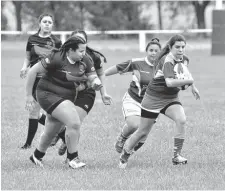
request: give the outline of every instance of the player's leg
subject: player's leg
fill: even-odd
[[[30,158],[31,161],[37,165],[42,166],[42,164],[41,162],[47,150],[47,149],[50,145],[54,137],[59,131],[62,125],[63,124],[56,119],[50,115],[47,115],[46,120],[45,127],[40,139],[38,147],[36,149],[33,154]]]
[[[174,156],[172,160],[173,162],[173,164],[185,164],[187,163],[187,159],[181,156],[181,152],[185,138],[185,130],[186,116],[183,108],[181,104],[179,103],[174,103],[167,108],[165,112],[165,115],[172,119],[175,123],[176,124],[175,128],[174,143]]]
[[[38,119],[40,111],[40,107],[38,103],[36,101],[33,108],[30,112],[29,110],[29,116],[28,129],[27,138],[25,144],[20,148],[22,149],[26,149],[30,148],[33,140],[38,128]]]
[[[87,90],[79,92],[77,98],[75,102],[75,106],[81,123],[81,125],[83,121],[88,114],[91,110],[94,104],[95,100],[96,94],[94,90],[90,89],[91,90]],[[65,136],[65,129],[59,133],[59,137],[62,139],[62,143],[60,147],[59,148],[58,153],[59,155],[63,155],[66,151],[67,148],[65,142],[63,140]]]
[[[147,137],[151,129],[155,122],[155,119],[158,117],[159,113],[155,113],[147,111],[143,109],[141,111],[140,125],[139,127],[131,136],[126,142],[122,153],[120,157],[120,163],[119,167],[121,168],[125,168],[127,164],[128,160],[130,156],[133,152],[134,151],[134,147],[142,140]]]

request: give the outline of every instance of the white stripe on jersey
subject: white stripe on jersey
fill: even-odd
[[[154,78],[156,79],[157,78],[165,76],[164,75],[162,71],[163,70],[158,70],[156,73]]]
[[[138,94],[140,98],[141,92],[140,79],[140,73],[136,70],[135,70],[132,76],[132,82],[133,80],[135,84],[138,89]],[[138,74],[139,76],[137,76]]]

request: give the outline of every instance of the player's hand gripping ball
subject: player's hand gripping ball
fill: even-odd
[[[192,79],[192,77],[187,67],[187,66],[182,63],[178,63],[180,64],[176,64],[174,68],[175,78],[178,79]],[[186,90],[190,85],[183,85],[185,86],[181,86],[180,89],[182,90]]]

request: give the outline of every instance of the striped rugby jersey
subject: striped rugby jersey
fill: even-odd
[[[188,66],[189,62],[189,61],[188,57],[184,55],[182,60],[175,60],[174,56],[170,53],[161,58],[156,68],[156,71],[153,80],[149,84],[147,88],[146,93],[149,95],[155,96],[163,98],[176,98],[180,89],[176,87],[167,87],[165,80],[167,78],[175,78],[175,73],[174,69],[175,65],[179,64],[180,63],[185,65]]]
[[[140,103],[141,103],[142,100],[146,90],[147,86],[152,79],[153,78],[154,70],[154,65],[147,60],[147,57],[143,58],[135,58],[122,63],[116,65],[117,69],[119,72],[121,74],[129,72],[132,72],[132,80],[130,84],[130,86],[128,90],[129,95],[136,101]]]

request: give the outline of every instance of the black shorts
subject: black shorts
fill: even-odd
[[[36,89],[37,100],[41,107],[49,114],[51,114],[56,107],[62,102],[65,100],[69,100],[74,103],[76,96],[76,92],[75,92],[70,89],[64,88],[52,83],[53,82],[47,81],[49,80],[40,79]]]
[[[91,89],[89,89],[82,91],[78,92],[77,98],[75,102],[75,105],[83,109],[88,113],[89,113],[93,106],[95,101],[96,94],[95,90]]]
[[[148,111],[142,108],[141,111],[141,117],[145,118],[156,119],[158,117],[159,113],[155,113],[155,112]],[[164,107],[164,108],[160,110],[160,113],[165,115],[165,113],[168,107],[170,107],[172,105],[177,105],[177,104],[182,106],[183,105],[179,102],[177,101],[173,101],[175,102],[172,102]]]

